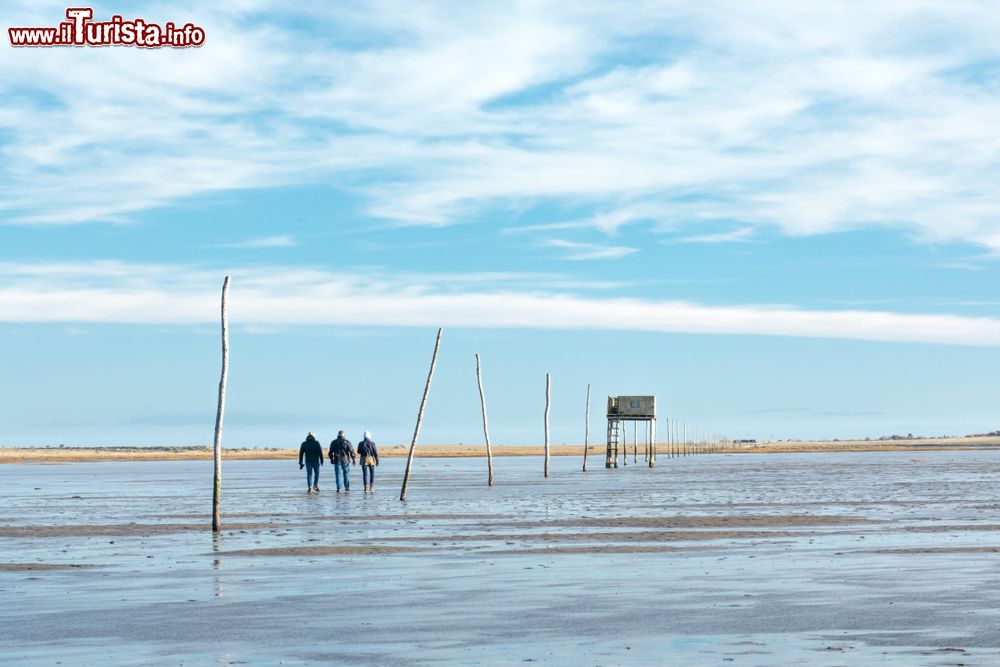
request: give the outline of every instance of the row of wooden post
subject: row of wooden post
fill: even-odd
[[[221,447],[229,361],[228,316],[227,302],[231,276],[226,276],[222,288],[221,309],[222,366],[219,388],[213,448],[214,471],[213,492],[212,528],[216,532],[221,531]],[[415,449],[418,439],[440,348],[443,329],[439,327],[429,370],[418,412],[416,423],[407,458],[400,496],[400,501],[405,501]],[[668,420],[668,457],[677,456],[721,450],[724,439],[713,438],[707,442],[698,442],[688,447],[687,424],[684,424],[684,448],[677,448],[677,421]],[[477,382],[480,398],[488,467],[488,485],[493,486],[494,473],[485,394],[483,386],[480,356],[475,354]],[[549,424],[551,400],[551,374],[546,372],[544,427],[544,478],[550,477],[550,429]],[[591,387],[588,383],[586,399],[585,420],[585,437],[582,469],[586,473],[589,444],[589,423]],[[633,426],[633,460],[637,461],[637,434]],[[648,443],[645,457],[648,461],[651,454]]]

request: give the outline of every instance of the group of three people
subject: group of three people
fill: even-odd
[[[377,448],[368,431],[364,432],[364,439],[358,444],[356,453],[352,444],[345,436],[344,431],[339,431],[337,438],[331,442],[328,453],[329,461],[334,465],[337,490],[338,494],[342,488],[348,492],[350,488],[349,468],[360,458],[362,467],[365,493],[374,492],[374,469],[379,463]],[[299,458],[300,471],[304,466],[307,472],[307,493],[319,492],[318,480],[321,467],[324,461],[323,447],[316,438],[314,433],[310,432],[300,447]]]

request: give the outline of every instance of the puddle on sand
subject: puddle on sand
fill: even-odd
[[[397,500],[403,460],[387,458],[379,469],[379,491],[307,495],[295,461],[231,461],[224,477],[224,532],[216,538],[207,530],[212,462],[136,462],[0,467],[0,573],[0,615],[0,662],[19,664],[88,663],[351,664],[489,663],[602,664],[996,664],[1000,658],[1000,638],[996,634],[1000,596],[994,505],[1000,494],[1000,452],[926,452],[918,465],[904,452],[711,456],[658,460],[658,466],[580,472],[577,458],[554,457],[552,479],[542,480],[540,458],[497,458],[495,487],[486,488],[484,459],[439,460],[414,472],[406,504]]]

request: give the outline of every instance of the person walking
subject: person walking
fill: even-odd
[[[363,480],[365,487],[365,493],[374,492],[374,470],[378,463],[378,452],[375,444],[372,440],[370,431],[365,431],[363,440],[358,444],[357,453],[361,460],[363,475]]]
[[[341,490],[342,483],[345,491],[349,491],[350,486],[349,475],[351,463],[356,462],[356,455],[352,444],[345,436],[344,431],[339,431],[337,438],[331,442],[328,454],[331,462],[335,468],[335,476],[338,494]]]
[[[307,493],[320,492],[318,481],[321,466],[323,465],[323,453],[322,446],[316,438],[314,432],[309,432],[306,439],[300,446],[299,459],[300,471],[304,466],[307,471]]]

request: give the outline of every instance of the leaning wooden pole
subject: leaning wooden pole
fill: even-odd
[[[586,472],[587,468],[587,457],[589,446],[589,410],[591,389],[591,385],[588,383],[587,392],[585,414],[585,441],[582,472]]]
[[[492,486],[494,477],[492,456],[490,438],[488,428],[487,409],[481,375],[481,367],[479,354],[475,354],[476,364],[477,381],[481,403],[482,415],[487,457],[488,465],[488,486]]]
[[[213,532],[220,532],[221,525],[221,446],[228,368],[228,322],[227,301],[230,277],[226,276],[223,284],[221,300],[222,368],[218,394],[217,410],[214,437],[214,478],[212,528]]]
[[[435,368],[442,335],[443,329],[439,328],[437,335],[428,376],[426,382],[419,409],[414,433],[409,450],[402,485],[400,497],[400,501],[405,501],[406,494],[412,463],[415,448],[418,438],[426,404]]]
[[[544,418],[544,477],[548,479],[550,470],[550,433],[549,424],[550,406],[551,378],[549,372],[546,375],[546,398]]]

